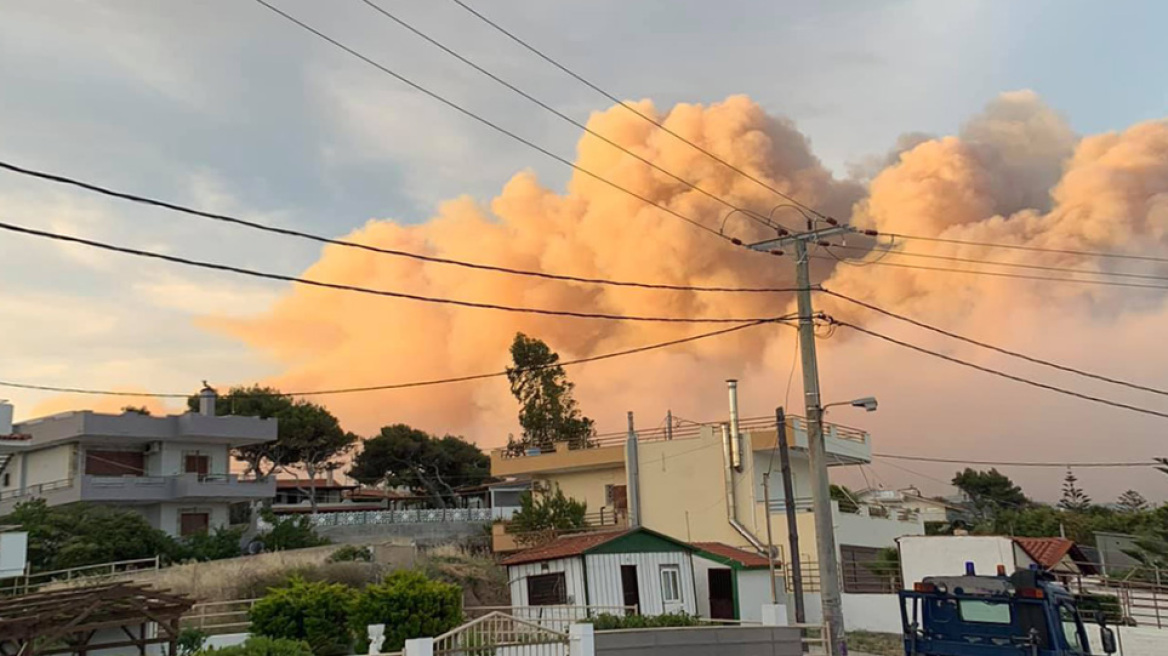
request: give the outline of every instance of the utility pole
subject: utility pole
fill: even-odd
[[[780,458],[780,468],[784,494],[784,502],[788,531],[788,540],[790,555],[788,562],[788,571],[792,586],[794,601],[795,620],[797,624],[803,624],[806,620],[804,600],[801,555],[799,543],[797,509],[790,463],[789,447],[786,430],[786,421],[784,408],[780,407],[776,409],[777,442]]]
[[[795,255],[799,338],[806,410],[811,487],[817,540],[817,557],[821,591],[823,620],[828,626],[830,637],[827,656],[842,656],[847,654],[846,638],[842,606],[826,454],[822,423],[822,406],[819,387],[807,242],[818,243],[832,236],[855,232],[851,227],[834,225],[828,228],[816,230],[810,224],[807,232],[787,235],[750,245],[752,249],[762,251],[782,250],[784,246],[793,245]]]
[[[770,487],[769,482],[770,472],[765,472],[762,478],[764,497],[766,501],[766,526],[768,558],[768,565],[770,578],[771,596],[771,603],[777,605],[778,601],[778,594],[776,573],[775,566],[775,549],[773,539],[772,522],[770,508]]]

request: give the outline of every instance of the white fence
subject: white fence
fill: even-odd
[[[329,512],[319,512],[314,515],[306,515],[312,524],[317,527],[425,523],[442,523],[446,522],[465,523],[487,523],[499,519],[509,519],[517,509],[511,508],[451,508],[446,509],[376,510]],[[261,519],[258,526],[262,530],[270,530],[271,524]]]

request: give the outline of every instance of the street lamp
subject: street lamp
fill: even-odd
[[[849,401],[835,402],[825,405],[821,408],[821,412],[826,411],[829,407],[848,405],[853,407],[862,408],[868,412],[877,411],[878,403],[876,398],[870,396]]]

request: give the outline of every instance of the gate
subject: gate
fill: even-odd
[[[550,629],[537,623],[517,618],[501,612],[492,612],[433,639],[433,656],[569,656],[569,633]],[[406,656],[415,656],[410,654],[408,646]]]

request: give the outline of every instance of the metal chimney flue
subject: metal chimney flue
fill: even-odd
[[[731,459],[732,465],[737,471],[742,472],[742,436],[740,431],[738,401],[738,381],[734,379],[727,379],[729,402]]]
[[[216,416],[216,409],[217,393],[204,380],[204,387],[199,394],[199,414],[206,416]]]

